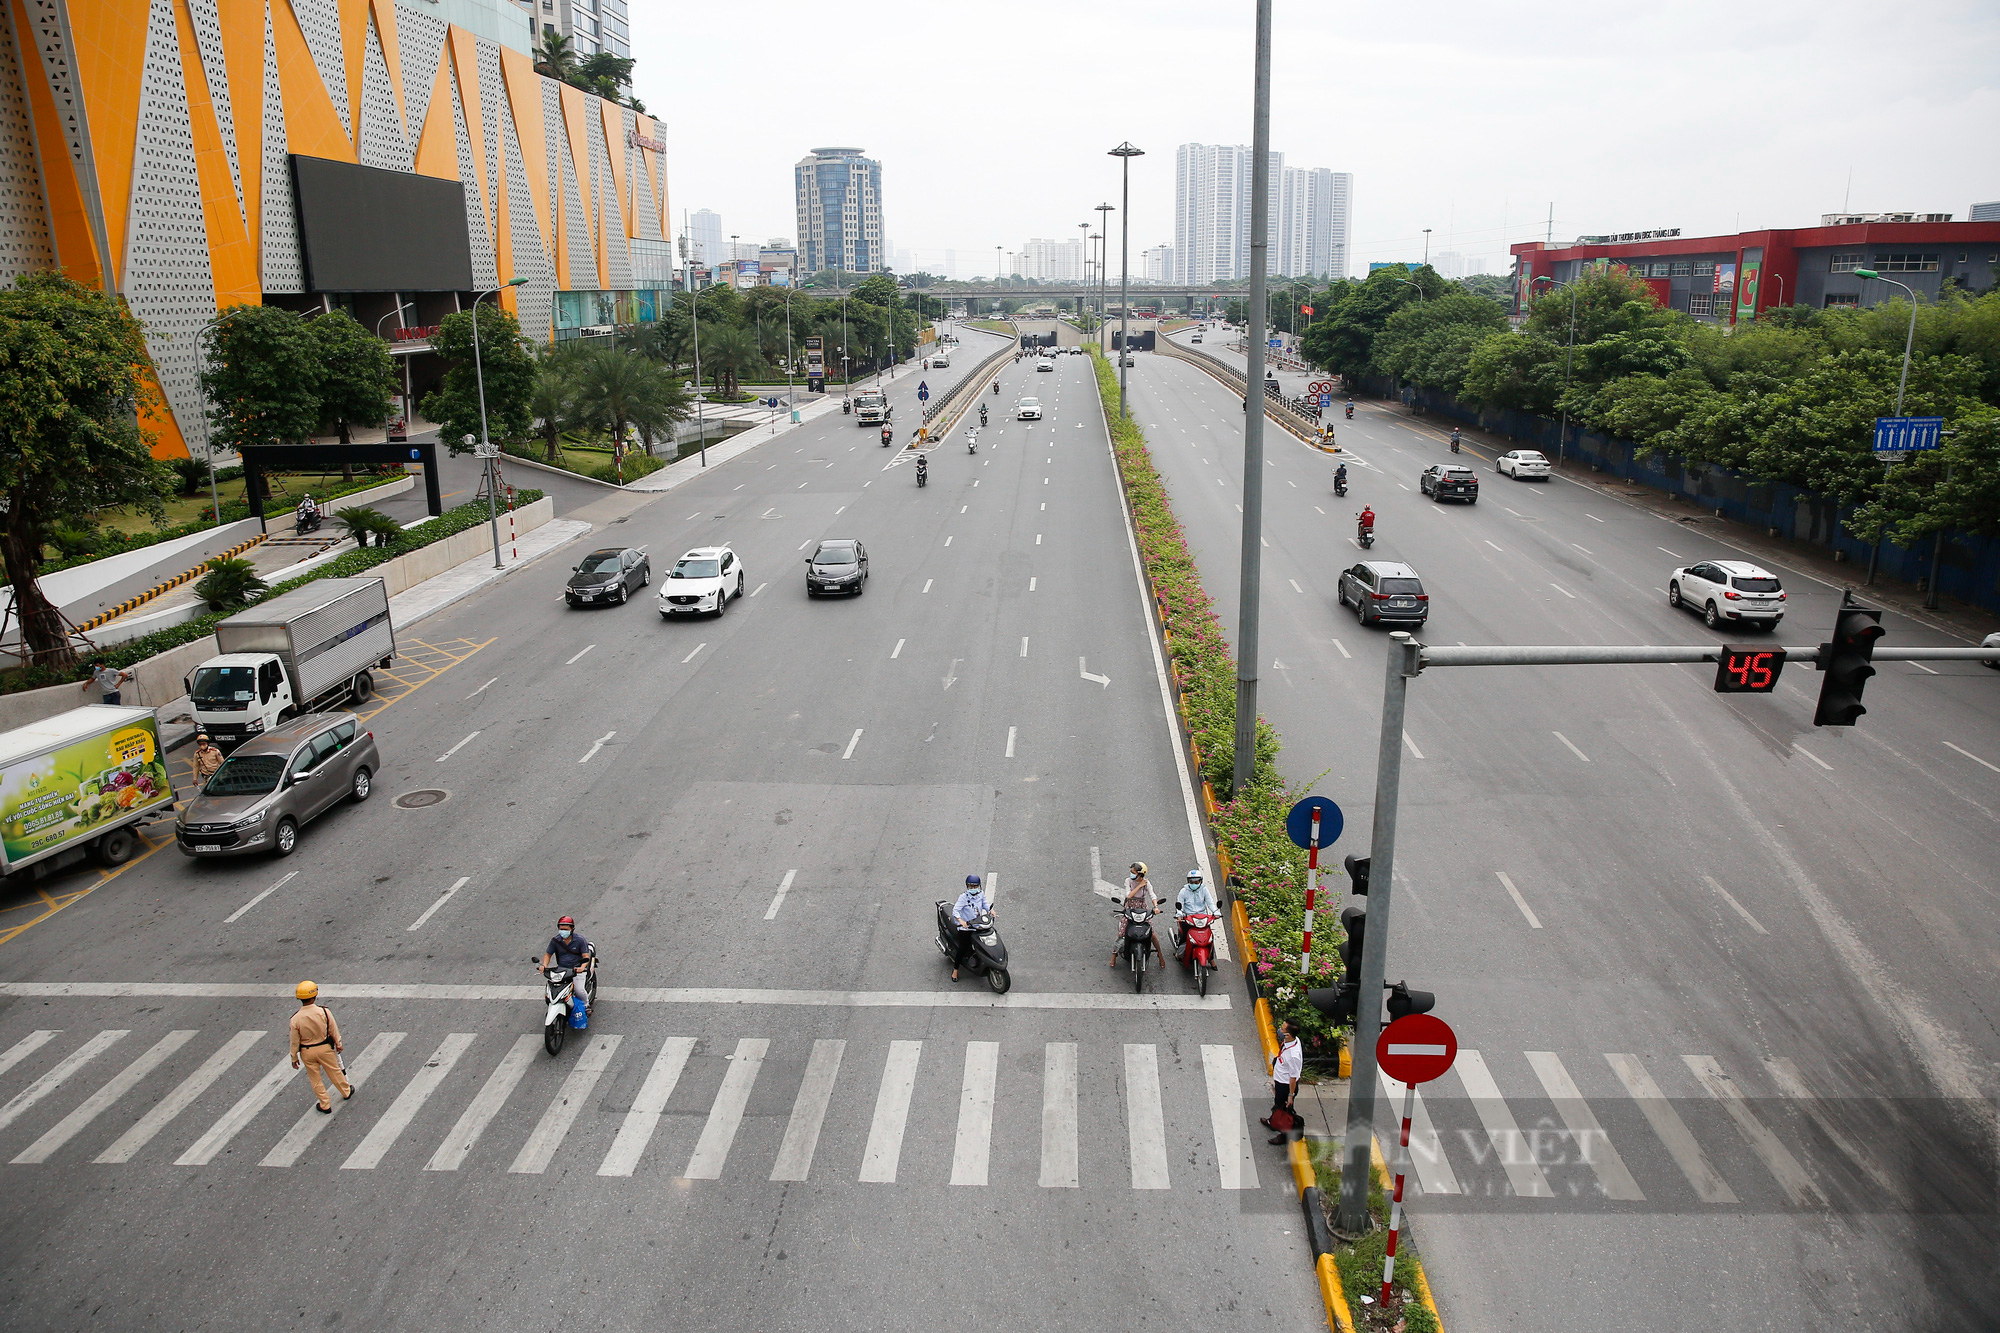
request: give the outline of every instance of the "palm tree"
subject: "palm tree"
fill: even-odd
[[[581,355],[577,360],[575,384],[578,414],[610,429],[615,451],[622,446],[628,427],[637,428],[649,442],[653,432],[666,429],[688,416],[688,401],[673,375],[655,362],[628,350],[605,346]]]
[[[548,461],[557,466],[562,466],[561,438],[564,431],[578,424],[576,356],[567,345],[558,344],[545,350],[538,359],[528,406],[546,446]]]
[[[727,395],[733,397],[738,393],[741,377],[757,369],[764,363],[755,333],[741,327],[724,325],[706,330],[702,338],[701,354],[704,367],[715,376],[717,385]]]
[[[534,52],[536,72],[563,82],[570,82],[576,76],[579,66],[570,38],[546,26],[542,31],[541,42]]]

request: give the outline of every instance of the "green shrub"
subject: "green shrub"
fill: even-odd
[[[268,586],[258,574],[252,561],[240,558],[220,557],[209,561],[207,574],[195,584],[193,591],[214,611],[228,613],[241,609],[264,593]]]
[[[373,537],[375,544],[381,544],[402,527],[393,518],[372,507],[357,506],[340,510],[334,516],[336,522],[340,524],[346,536],[354,540],[358,547],[368,547]]]

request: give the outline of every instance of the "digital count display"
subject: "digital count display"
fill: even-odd
[[[1786,658],[1785,651],[1781,648],[1730,645],[1721,649],[1714,688],[1717,693],[1767,693],[1774,690]]]

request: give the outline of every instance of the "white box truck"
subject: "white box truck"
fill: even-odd
[[[138,707],[91,704],[0,734],[0,872],[10,884],[31,881],[91,855],[106,867],[125,863],[142,847],[135,826],[153,814],[171,814],[174,797],[153,711]]]
[[[294,715],[318,711],[339,701],[365,701],[372,693],[371,668],[388,668],[396,653],[385,582],[380,578],[323,578],[219,622],[215,630],[220,654],[201,663],[186,678],[195,723],[226,750]]]

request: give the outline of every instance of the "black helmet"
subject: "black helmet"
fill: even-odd
[[[976,874],[969,874],[966,878],[966,885],[970,888],[976,888],[980,886],[982,882],[981,877]]]

